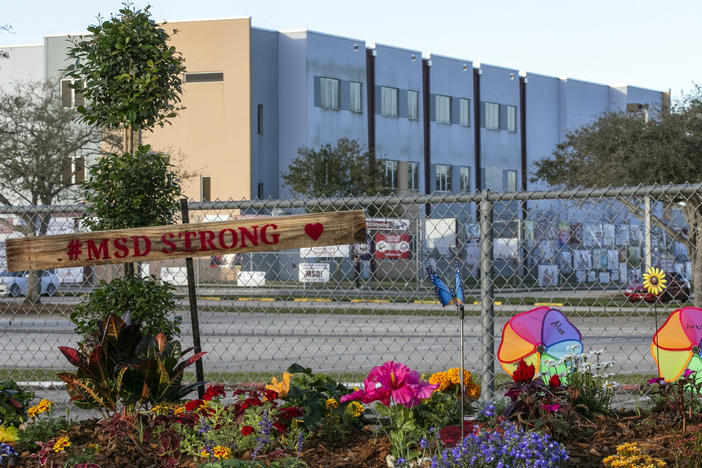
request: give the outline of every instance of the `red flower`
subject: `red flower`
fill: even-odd
[[[286,426],[279,422],[275,422],[273,425],[273,426],[279,433],[283,433],[286,432],[287,428]]]
[[[264,389],[266,390],[263,390],[265,400],[270,402],[274,401],[278,398],[278,394],[276,391],[272,390]]]
[[[210,385],[207,389],[202,399],[206,401],[211,401],[213,397],[221,396],[225,396],[224,387],[223,385]]]
[[[261,406],[264,404],[257,398],[248,398],[242,402],[241,407],[241,411],[245,411],[248,407],[253,406]]]
[[[199,407],[203,404],[203,400],[199,399],[195,399],[185,403],[185,407],[186,411],[191,412],[198,408]]]
[[[283,419],[289,419],[302,416],[305,414],[301,407],[291,406],[290,407],[282,408],[280,411],[280,417]]]
[[[249,425],[246,425],[242,427],[241,430],[242,435],[247,436],[255,432],[253,427]]]
[[[533,364],[527,365],[525,361],[521,359],[518,364],[517,368],[514,372],[512,376],[514,383],[528,382],[534,379],[535,371],[535,367]]]
[[[555,374],[551,376],[548,383],[550,387],[560,387],[562,384],[560,379],[558,375],[556,374]]]
[[[440,430],[439,437],[443,444],[450,447],[454,446],[461,438],[461,430],[460,426],[456,425],[452,425],[450,426],[446,426]],[[464,421],[463,429],[464,435],[468,435],[474,432],[474,423],[471,421]]]

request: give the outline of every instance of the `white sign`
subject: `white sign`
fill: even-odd
[[[264,286],[266,281],[265,275],[265,271],[240,271],[237,276],[237,286],[244,287],[257,287]]]
[[[67,283],[83,283],[83,267],[71,267],[69,268],[59,268],[55,270],[55,272],[59,279],[60,283],[64,284]]]
[[[430,251],[436,248],[442,256],[447,256],[450,252],[449,248],[455,248],[456,232],[456,218],[444,218],[440,219],[425,219],[425,245],[427,250]]]
[[[388,230],[405,231],[409,230],[410,223],[409,219],[383,218],[366,218],[366,230]]]
[[[559,274],[558,267],[555,265],[538,265],[538,283],[540,287],[549,286],[558,286]]]
[[[519,247],[518,238],[495,238],[493,246],[493,256],[496,260],[498,258],[513,259],[519,257]]]
[[[330,277],[329,264],[323,263],[300,263],[298,266],[298,277],[300,282],[328,282]]]
[[[160,273],[161,280],[169,283],[176,286],[183,286],[187,284],[187,275],[185,267],[162,267]]]
[[[300,248],[300,254],[301,258],[332,258],[330,257],[348,258],[350,254],[350,250],[349,245],[334,245],[330,246],[326,246],[306,248]]]

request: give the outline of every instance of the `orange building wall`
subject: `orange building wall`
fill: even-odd
[[[179,153],[183,158],[183,167],[189,171],[198,171],[197,176],[183,182],[183,192],[189,198],[200,201],[200,176],[209,176],[211,180],[211,199],[249,199],[251,194],[250,179],[250,124],[250,18],[166,23],[164,28],[170,34],[172,43],[185,59],[186,73],[209,72],[223,72],[224,78],[221,82],[183,83],[182,105],[186,108],[180,112],[178,117],[171,119],[172,124],[143,135],[143,142],[151,144],[154,149],[171,153],[173,163],[178,161]],[[178,32],[173,35],[174,27]]]

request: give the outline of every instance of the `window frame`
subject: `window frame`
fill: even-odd
[[[349,81],[349,110],[354,113],[363,113],[362,94],[362,82]]]
[[[517,170],[506,169],[504,172],[505,176],[505,180],[503,190],[506,192],[514,192],[518,191],[518,183]],[[513,190],[510,186],[510,179],[513,174],[514,180],[514,187]]]
[[[446,95],[435,94],[435,122],[440,124],[444,124],[451,125],[451,97]],[[445,104],[442,104],[440,109],[440,102]]]
[[[399,184],[398,161],[394,160],[386,159],[382,159],[383,171],[383,188],[395,191],[399,188]],[[391,169],[389,174],[388,168]],[[388,185],[388,181],[390,182]]]
[[[380,86],[381,108],[381,116],[395,118],[399,117],[398,110],[398,105],[399,89],[397,88],[385,86]],[[385,96],[386,94],[394,96],[394,97],[390,99],[393,109],[387,109]]]
[[[460,126],[470,127],[470,99],[464,98],[459,98],[459,122]]]
[[[408,120],[419,121],[419,92],[412,90],[408,90],[407,96],[408,102]],[[414,105],[410,105],[411,102]]]
[[[489,130],[500,130],[500,105],[496,103],[489,102],[485,102],[485,128]],[[489,117],[492,117],[490,110],[491,108],[494,112],[494,119]],[[493,120],[495,121],[493,125]]]
[[[339,91],[340,81],[339,79],[324,77],[320,77],[319,82],[320,94],[319,98],[320,107],[323,109],[338,111],[340,107]]]
[[[517,107],[512,105],[507,105],[507,131],[512,133],[516,133],[517,129]]]
[[[462,193],[470,193],[470,166],[461,166],[459,169],[459,191]]]
[[[80,106],[84,105],[84,96],[82,92],[76,92],[76,89],[72,87],[76,83],[80,83],[81,90],[83,87],[83,80],[77,79],[64,78],[60,80],[59,89],[61,104],[63,108],[76,108]],[[66,90],[69,92],[69,96],[70,104],[66,106],[66,100],[64,99]],[[64,89],[64,85],[66,89]]]
[[[408,190],[413,191],[419,191],[419,162],[408,162]]]
[[[450,193],[452,189],[452,165],[435,164],[435,192],[439,192]]]

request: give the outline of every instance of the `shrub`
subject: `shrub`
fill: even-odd
[[[27,420],[27,411],[29,401],[35,397],[33,393],[22,390],[17,383],[11,380],[8,380],[0,382],[0,425],[5,426],[17,426]]]
[[[109,284],[102,280],[99,286],[92,291],[85,301],[77,306],[75,311],[69,316],[75,325],[75,332],[86,337],[98,331],[98,322],[104,321],[111,314],[123,317],[128,314],[130,321],[140,327],[143,334],[154,336],[159,333],[164,333],[169,340],[179,335],[182,318],[176,315],[172,318],[167,317],[174,309],[176,304],[172,292],[173,288],[170,284],[159,282],[152,278],[126,277],[112,280]]]

